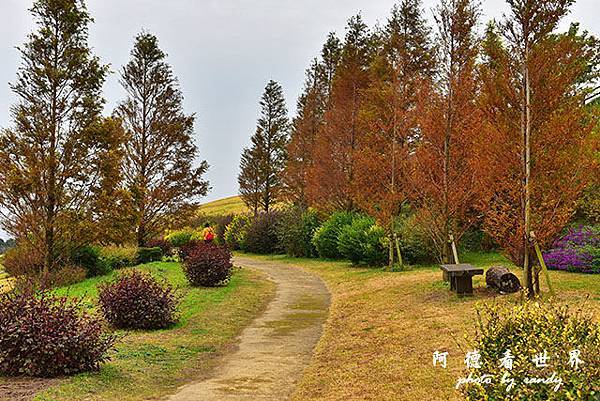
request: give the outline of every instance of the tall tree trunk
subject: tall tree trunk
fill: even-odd
[[[443,213],[444,224],[443,253],[443,263],[450,263],[450,252],[451,254],[449,239],[451,233],[450,230],[449,202],[449,175],[451,154],[450,156],[451,137],[453,126],[453,90],[451,77],[449,77],[448,86],[447,119],[446,130],[444,140],[444,147],[443,186],[444,190],[443,195],[444,208]]]
[[[391,234],[388,238],[389,238],[389,259],[388,268],[390,271],[393,270],[394,262],[395,264],[394,255],[394,251],[393,238]]]
[[[527,289],[529,298],[537,295],[534,287],[533,266],[531,262],[529,235],[531,231],[531,206],[530,202],[531,192],[531,134],[531,114],[529,69],[528,60],[529,52],[528,45],[525,46],[524,75],[525,114],[524,119],[524,165],[525,169],[524,208],[524,265],[525,285]]]
[[[140,222],[137,232],[137,243],[138,247],[142,247],[145,245],[145,241],[146,231],[144,222]]]
[[[59,125],[58,122],[58,83],[53,80],[51,95],[51,113],[50,138],[48,160],[47,192],[46,215],[44,241],[45,239],[45,253],[43,271],[43,279],[44,285],[52,268],[55,263],[55,230],[56,206],[57,202],[56,195],[56,184],[57,162],[56,157]],[[59,59],[58,39],[54,45],[53,53],[53,68],[58,71]],[[54,34],[57,39],[59,36],[59,31],[58,22],[55,20],[54,29]]]

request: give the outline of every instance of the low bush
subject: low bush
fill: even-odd
[[[212,287],[226,284],[231,276],[233,265],[231,252],[227,247],[221,246],[211,243],[198,243],[189,253],[183,264],[183,269],[186,276],[191,285],[198,286]]]
[[[61,267],[55,271],[50,275],[49,286],[47,287],[40,287],[43,288],[57,287],[64,286],[68,286],[84,281],[87,277],[87,271],[83,267],[74,265],[68,265]],[[26,286],[30,289],[34,287],[31,286]],[[25,289],[21,286],[20,288]]]
[[[225,232],[228,225],[233,221],[234,215],[227,215],[223,216],[218,216],[214,218],[214,225],[215,233],[216,239],[215,237],[215,242],[220,245],[225,245]]]
[[[173,245],[168,241],[163,238],[155,238],[155,239],[148,241],[145,245],[145,247],[150,248],[154,248],[158,247],[161,248],[163,255],[169,255],[171,254],[173,249]]]
[[[338,237],[342,229],[346,226],[351,224],[356,215],[352,213],[344,212],[336,212],[319,228],[315,232],[312,242],[321,258],[334,259],[339,259],[343,257],[338,250]]]
[[[112,268],[108,262],[100,257],[101,255],[101,251],[99,247],[86,245],[88,246],[77,247],[71,251],[71,263],[75,265],[83,267],[87,272],[87,277],[101,276],[111,272]]]
[[[312,209],[307,210],[297,207],[290,207],[281,213],[277,226],[277,235],[281,250],[291,257],[317,257],[317,252],[312,240],[314,234],[320,226],[320,220],[318,214]]]
[[[593,400],[598,398],[600,387],[600,324],[581,310],[572,311],[566,306],[530,302],[515,306],[485,306],[479,308],[475,336],[469,348],[478,351],[480,368],[473,366],[465,373],[478,377],[491,374],[492,382],[484,385],[471,383],[461,389],[467,400],[508,400]],[[549,384],[543,383],[529,384],[524,381],[528,378],[550,378],[553,374],[564,382],[556,392],[555,383]],[[537,366],[533,360],[536,356],[545,353],[548,357],[548,367]],[[508,369],[506,365],[501,365],[502,361],[512,361],[512,369]],[[515,380],[513,388],[508,388],[511,379]],[[583,362],[575,366],[575,357]]]
[[[139,248],[137,254],[137,264],[141,264],[149,263],[162,260],[163,254],[162,249],[158,247],[152,248]]]
[[[203,241],[194,240],[189,242],[185,245],[179,248],[178,250],[178,254],[181,261],[185,261],[191,252],[197,248],[201,244],[205,242]]]
[[[106,247],[100,247],[100,258],[108,265],[111,270],[127,267],[135,266],[137,262],[138,248],[136,247],[123,247],[110,246]]]
[[[224,240],[228,247],[233,250],[238,250],[242,249],[245,245],[246,232],[251,221],[251,218],[247,215],[235,215],[231,222],[227,226],[224,233]]]
[[[101,364],[108,359],[108,352],[113,346],[116,338],[105,330],[102,319],[82,312],[79,303],[65,298],[54,297],[45,292],[36,294],[10,294],[0,295],[0,374],[14,376],[25,375],[29,376],[50,377],[75,374],[81,372],[97,370]]]
[[[43,259],[36,249],[28,245],[20,244],[8,250],[3,256],[2,264],[6,272],[10,275],[16,278],[14,285],[18,290],[27,291],[33,291],[43,289],[47,289],[59,286],[75,284],[82,281],[87,277],[88,273],[85,268],[69,263],[51,270],[45,277],[43,271]]]
[[[184,229],[173,231],[166,235],[164,238],[167,241],[174,247],[180,247],[186,244],[195,237],[201,235],[199,232],[190,228],[184,228]]]
[[[597,180],[596,183],[589,185],[585,190],[579,200],[578,209],[578,217],[591,224],[600,224],[600,184]]]
[[[133,270],[122,274],[112,281],[102,284],[98,287],[100,309],[106,320],[115,328],[128,329],[140,329],[145,330],[165,328],[177,322],[178,318],[177,306],[178,299],[172,286],[167,283],[160,283],[150,275],[137,270]]]
[[[395,231],[399,240],[404,263],[410,264],[429,263],[435,262],[437,251],[423,228],[419,223],[414,214],[408,214],[396,220]]]
[[[496,243],[495,245],[494,240],[481,229],[479,228],[471,228],[464,233],[460,239],[458,243],[459,251],[474,252],[488,252],[492,251],[497,248]]]
[[[351,224],[342,227],[338,236],[338,250],[341,256],[349,260],[354,264],[364,263],[373,266],[379,266],[385,264],[387,260],[387,252],[385,248],[385,233],[383,229],[375,224],[375,221],[372,217],[363,216],[354,218]]]
[[[44,264],[43,257],[37,249],[25,243],[18,243],[16,246],[8,250],[4,253],[3,264],[5,270],[10,276],[17,277],[23,276],[32,277],[39,275],[41,273]]]
[[[261,213],[253,217],[246,231],[242,249],[247,252],[259,254],[271,254],[279,252],[280,250],[277,233],[277,227],[280,215],[280,212],[274,211],[266,213]]]

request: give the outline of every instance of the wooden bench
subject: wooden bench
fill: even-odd
[[[468,264],[446,264],[444,265],[439,265],[443,272],[444,281],[450,281],[451,290],[461,295],[472,295],[473,293],[472,277],[476,275],[483,275],[484,271],[482,268],[478,268]]]

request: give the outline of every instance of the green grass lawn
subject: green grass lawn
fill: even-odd
[[[487,303],[511,304],[520,301],[520,294],[500,296],[485,287],[484,277],[480,276],[474,280],[475,297],[459,297],[450,291],[437,265],[417,266],[402,272],[388,272],[375,268],[353,267],[347,262],[327,261],[308,259],[296,259],[283,256],[250,256],[256,258],[301,267],[318,275],[325,281],[332,295],[332,301],[326,326],[313,358],[294,394],[294,400],[392,400],[396,401],[433,400],[461,400],[460,394],[453,389],[456,381],[464,372],[463,360],[468,346],[464,336],[473,332],[476,316],[475,305]],[[583,307],[597,318],[600,314],[600,275],[589,275],[552,271],[550,275],[559,301]],[[498,253],[464,253],[460,261],[483,267],[498,265],[510,266],[521,279],[521,271]],[[433,369],[431,360],[435,350],[449,351],[448,369]]]
[[[208,216],[216,216],[234,214],[238,214],[245,213],[249,211],[248,209],[239,196],[234,196],[225,198],[210,202],[204,204],[199,207],[199,212]]]
[[[169,329],[149,332],[118,331],[120,338],[109,362],[102,366],[100,372],[83,374],[65,380],[60,384],[37,395],[35,401],[99,400],[105,401],[146,400],[159,399],[183,384],[204,377],[215,365],[219,356],[231,345],[237,335],[264,307],[274,293],[274,285],[263,276],[245,269],[236,269],[229,286],[218,288],[193,288],[189,286],[179,264],[158,262],[138,267],[168,281],[179,288],[183,296],[181,307],[181,319],[175,327]],[[97,296],[96,284],[111,279],[111,275],[87,280],[67,288],[57,289],[57,294],[81,298],[89,308],[94,309]]]

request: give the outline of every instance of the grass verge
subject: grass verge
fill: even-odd
[[[155,400],[174,392],[176,388],[186,383],[206,376],[218,361],[218,357],[230,347],[237,335],[266,305],[274,293],[274,284],[258,273],[244,269],[236,270],[229,285],[221,288],[192,288],[188,284],[178,263],[153,263],[138,267],[166,280],[178,287],[182,293],[181,318],[178,324],[171,329],[148,332],[118,331],[122,337],[118,342],[111,361],[105,364],[99,372],[83,374],[67,379],[37,395],[35,400],[40,401],[100,400],[113,401]],[[88,280],[70,287],[57,290],[59,294],[82,298],[89,308],[94,308],[97,295],[96,285],[112,276],[107,276]]]
[[[408,271],[393,273],[375,269],[351,267],[348,263],[305,259],[296,259],[280,256],[268,257],[254,256],[259,259],[300,266],[320,276],[326,283],[332,295],[329,317],[314,356],[294,394],[294,400],[436,400],[457,400],[461,399],[454,387],[458,378],[463,376],[463,362],[467,348],[464,335],[472,331],[475,317],[474,305],[479,302],[511,303],[519,301],[519,295],[499,296],[486,289],[483,277],[474,279],[475,297],[461,297],[451,293],[437,265],[419,266]],[[559,299],[575,305],[583,305],[597,316],[600,312],[600,275],[588,275],[552,271],[551,276]],[[511,265],[508,261],[496,253],[462,255],[461,261],[484,267],[500,264]],[[437,350],[449,352],[448,369],[432,367],[432,353]],[[520,276],[521,272],[513,266],[514,272]]]

